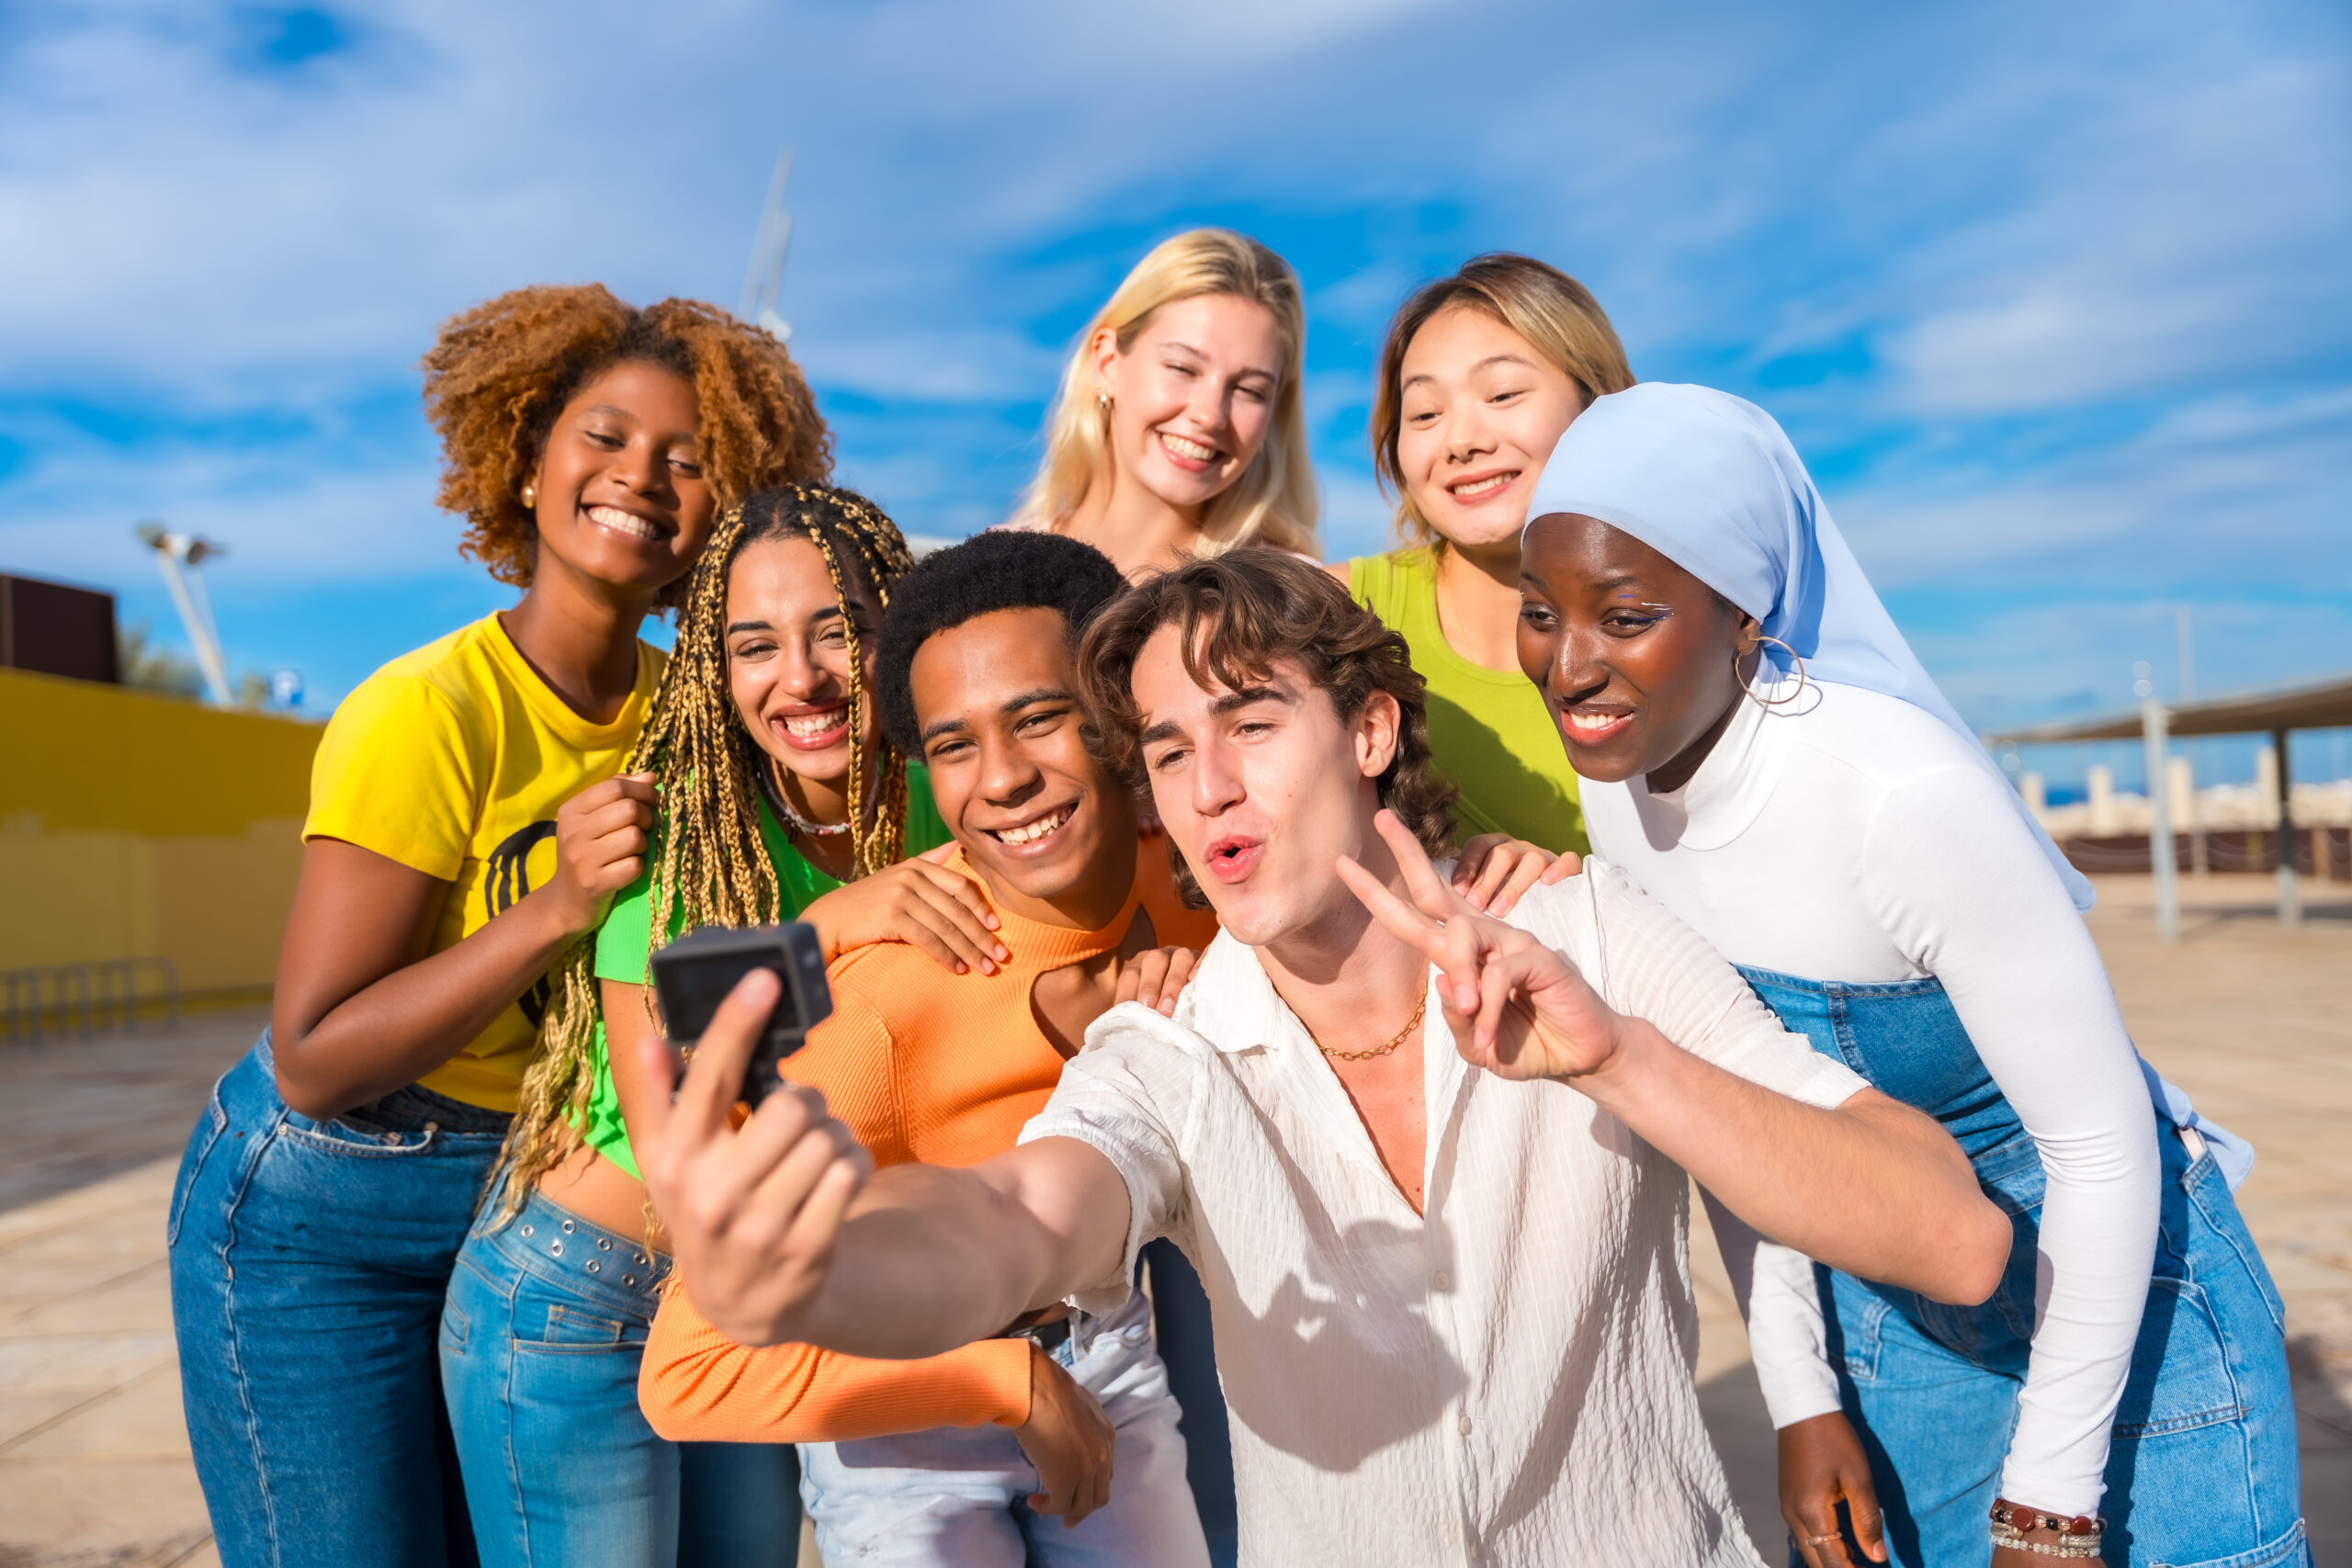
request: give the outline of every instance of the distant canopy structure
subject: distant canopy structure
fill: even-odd
[[[2142,738],[2147,750],[2151,818],[2150,843],[2152,866],[2157,880],[2159,925],[2168,941],[2178,926],[2171,815],[2164,799],[2167,739],[2255,733],[2268,733],[2278,760],[2275,774],[2280,919],[2290,925],[2300,919],[2288,745],[2293,730],[2352,727],[2352,674],[2313,683],[2181,703],[2169,708],[2151,697],[2134,710],[2086,720],[2055,724],[1986,736],[1991,746]]]

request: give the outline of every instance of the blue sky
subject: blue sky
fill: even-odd
[[[2200,690],[2263,684],[2352,666],[2352,19],[2338,4],[1580,6],[1366,0],[1200,0],[1180,10],[1073,4],[376,4],[364,8],[0,0],[0,566],[111,587],[131,620],[178,632],[131,525],[155,515],[230,544],[208,576],[232,665],[305,670],[313,703],[507,595],[455,557],[456,525],[431,507],[435,455],[417,409],[416,361],[447,315],[527,281],[600,279],[639,302],[675,293],[733,302],[775,152],[794,148],[796,239],[781,306],[841,445],[841,472],[918,532],[957,535],[1002,516],[1035,458],[1035,433],[1068,340],[1135,257],[1170,231],[1212,220],[1251,231],[1294,261],[1310,295],[1309,402],[1332,554],[1379,548],[1386,525],[1363,443],[1371,365],[1385,319],[1409,286],[1487,248],[1526,249],[1577,274],[1611,310],[1643,378],[1704,380],[1760,400],[1785,423],[1920,655],[1974,723],[1997,726],[2125,703],[2138,658],[2173,689],[2173,606],[2193,607]]]

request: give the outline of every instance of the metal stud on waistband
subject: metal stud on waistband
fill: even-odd
[[[599,1237],[596,1244],[599,1251],[609,1251],[611,1247],[610,1239]]]
[[[574,1222],[569,1219],[561,1221],[561,1229],[567,1234],[571,1234],[575,1228]]]
[[[633,1287],[636,1282],[636,1277],[633,1275],[623,1275],[623,1281],[624,1285]]]
[[[599,1260],[592,1258],[587,1260],[585,1267],[590,1273],[601,1273],[601,1264]]]
[[[528,1224],[521,1224],[519,1233],[523,1237],[529,1238],[535,1235],[535,1227]]]
[[[560,1239],[550,1242],[550,1255],[559,1257],[562,1256],[564,1249],[564,1244]]]

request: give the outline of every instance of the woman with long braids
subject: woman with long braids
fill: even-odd
[[[673,605],[721,509],[758,490],[825,473],[830,445],[804,378],[778,341],[706,305],[673,299],[639,310],[594,286],[521,288],[450,321],[425,360],[425,408],[444,444],[441,504],[467,520],[463,550],[523,592],[519,602],[384,666],[340,705],[317,750],[302,867],[280,954],[269,1031],[220,1082],[191,1135],[167,1219],[175,1332],[192,1447],[223,1563],[435,1567],[475,1556],[442,1403],[435,1340],[451,1271],[514,1111],[556,964],[639,869],[653,792],[647,779],[613,777],[639,739],[664,660],[637,636],[646,615]]]
[[[758,494],[724,514],[693,577],[669,670],[626,767],[649,778],[661,805],[645,867],[561,970],[495,1187],[461,1255],[443,1322],[442,1363],[474,1526],[486,1564],[790,1564],[798,1550],[797,1471],[789,1446],[665,1443],[639,1412],[637,1387],[644,1338],[668,1270],[628,1140],[638,1041],[656,1029],[647,987],[650,950],[689,929],[808,920],[829,955],[877,940],[917,944],[946,968],[990,970],[1002,955],[986,903],[965,877],[914,856],[951,840],[933,804],[926,774],[881,737],[870,690],[872,652],[882,610],[910,558],[898,528],[868,501],[846,490],[797,485]]]

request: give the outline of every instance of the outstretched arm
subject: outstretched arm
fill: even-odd
[[[1799,1102],[1684,1050],[1647,1021],[1617,1013],[1568,962],[1530,933],[1478,914],[1440,877],[1411,835],[1385,810],[1378,823],[1401,868],[1410,904],[1351,860],[1340,863],[1346,882],[1385,927],[1424,952],[1442,974],[1438,988],[1446,1018],[1465,1060],[1503,1078],[1550,1078],[1573,1086],[1676,1162],[1757,1231],[1834,1267],[1952,1303],[1980,1303],[1997,1284],[2010,1248],[2010,1225],[1979,1190],[1964,1156],[1932,1120],[1866,1088],[1831,1110]]]
[[[690,1300],[728,1337],[752,1346],[795,1341],[860,1356],[901,1359],[933,1355],[1003,1330],[1015,1317],[1115,1274],[1126,1238],[1128,1201],[1125,1183],[1106,1156],[1072,1139],[1042,1139],[967,1170],[907,1164],[873,1176],[870,1157],[809,1088],[772,1094],[740,1129],[730,1125],[733,1093],[777,991],[774,976],[755,970],[714,1015],[682,1083],[666,1042],[641,1042],[643,1074],[657,1090],[637,1148],[647,1184],[672,1239]]]

